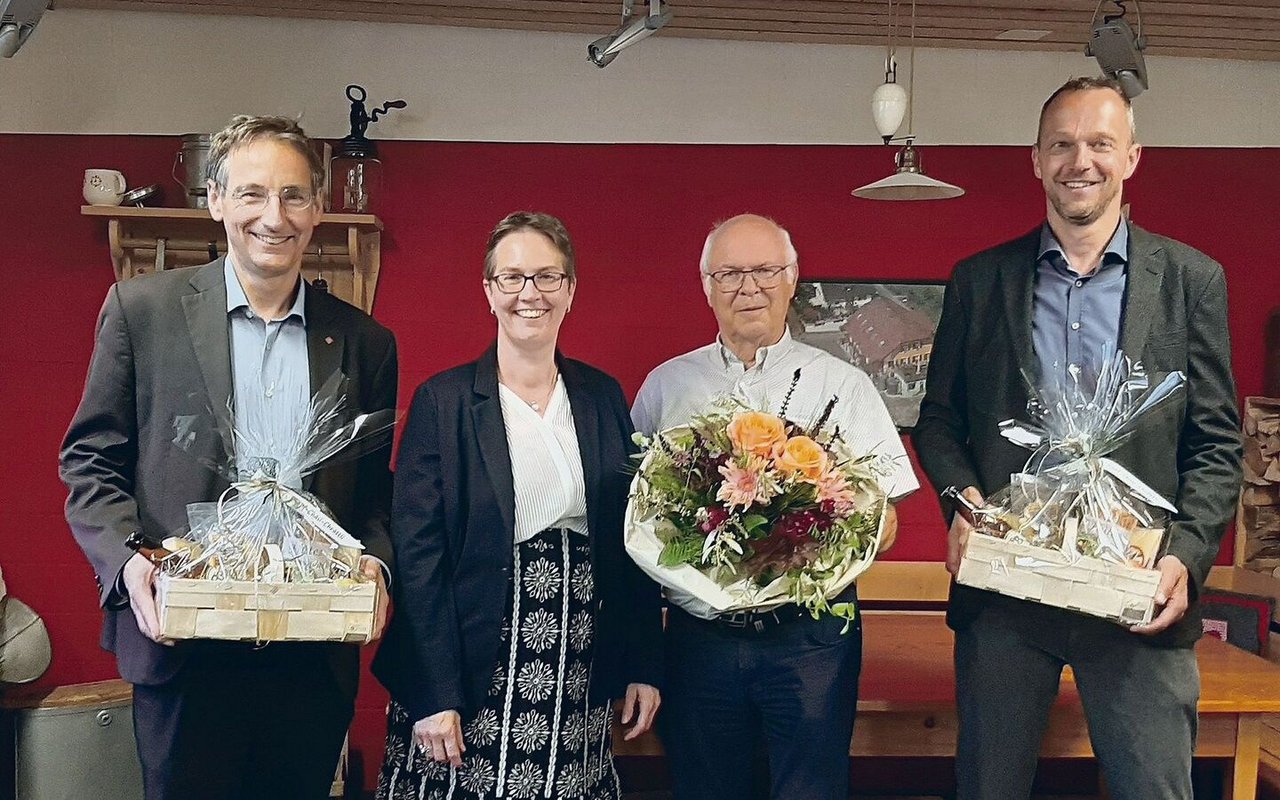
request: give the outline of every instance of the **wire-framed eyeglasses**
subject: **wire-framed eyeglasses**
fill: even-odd
[[[255,210],[264,209],[269,202],[270,198],[273,194],[278,197],[283,208],[288,211],[302,211],[311,207],[315,201],[315,194],[306,188],[293,186],[286,187],[274,193],[262,187],[251,186],[238,189],[231,196],[239,207]]]
[[[729,268],[718,270],[704,274],[711,278],[718,289],[727,292],[736,291],[741,288],[747,275],[751,277],[756,287],[762,289],[769,289],[777,287],[782,281],[782,276],[793,264],[783,265],[764,265],[747,269]]]

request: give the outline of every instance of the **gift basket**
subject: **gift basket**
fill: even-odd
[[[182,416],[176,419],[174,444],[226,479],[230,486],[214,501],[188,504],[188,530],[157,543],[135,535],[129,543],[158,565],[157,592],[162,636],[172,639],[219,639],[253,641],[368,641],[372,634],[377,598],[377,583],[364,577],[357,566],[364,546],[337,523],[321,500],[302,487],[320,467],[359,457],[389,444],[396,417],[393,409],[352,416],[346,412],[346,378],[336,374],[310,399],[300,398],[284,407],[302,410],[292,418],[260,414],[251,419],[234,419],[231,413]]]
[[[1004,421],[1000,426],[1004,438],[1033,452],[1021,473],[1012,474],[1010,484],[976,508],[951,486],[942,493],[975,528],[968,539],[956,579],[958,583],[1109,619],[1127,626],[1151,621],[1160,574],[1154,567],[1162,547],[1174,506],[1122,465],[1108,457],[1128,439],[1147,416],[1181,392],[1186,378],[1176,371],[1152,387],[1142,366],[1109,347],[1096,376],[1085,376],[1079,368],[1069,368],[1065,381],[1033,391],[1028,407],[1028,422]]]
[[[649,440],[638,437],[644,449],[632,486],[625,519],[625,545],[632,558],[654,581],[692,597],[709,615],[751,610],[766,610],[787,603],[799,604],[816,617],[826,612],[851,620],[856,612],[851,603],[831,603],[875,558],[881,537],[886,499],[876,477],[887,469],[876,456],[851,454],[836,425],[827,425],[837,401],[833,397],[817,421],[806,427],[786,418],[786,400],[777,415],[739,398],[724,398],[688,424],[661,432]]]

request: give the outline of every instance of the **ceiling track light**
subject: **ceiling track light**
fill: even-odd
[[[0,57],[9,58],[17,52],[31,35],[45,10],[50,6],[49,0],[0,0]]]
[[[895,156],[895,172],[890,176],[855,189],[851,194],[859,198],[877,200],[921,200],[950,199],[964,194],[963,188],[924,175],[919,154],[914,147],[913,116],[914,106],[915,0],[912,0],[908,88],[904,91],[896,82],[896,51],[894,45],[894,33],[893,0],[888,0],[888,31],[885,66],[885,83],[877,88],[872,99],[872,113],[878,132],[886,145],[895,142],[906,142]],[[905,116],[907,120],[907,133],[901,137],[895,136]]]
[[[589,60],[598,67],[603,68],[613,61],[618,52],[650,36],[669,22],[674,16],[668,5],[664,11],[662,0],[648,0],[648,14],[633,19],[633,10],[634,0],[623,0],[621,22],[614,31],[590,43],[587,48]]]
[[[1143,52],[1147,43],[1142,33],[1142,21],[1140,5],[1137,0],[1132,0],[1135,6],[1138,27],[1136,33],[1124,18],[1127,11],[1125,0],[1112,0],[1119,9],[1118,14],[1104,16],[1099,22],[1099,13],[1105,0],[1099,0],[1091,21],[1090,39],[1085,48],[1085,54],[1096,59],[1104,74],[1120,83],[1126,97],[1132,99],[1150,87]]]

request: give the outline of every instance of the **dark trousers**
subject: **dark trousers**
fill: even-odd
[[[1198,668],[1193,649],[1157,647],[1119,625],[1069,612],[1000,598],[956,635],[955,658],[959,720],[957,771],[958,800],[1026,800],[1030,795],[1042,739],[1064,664],[1072,666],[1092,744],[1112,799],[1191,800],[1191,766],[1197,728]]]
[[[780,800],[845,800],[848,789],[848,751],[855,717],[862,644],[860,621],[841,634],[845,621],[828,616],[816,621],[806,615],[760,633],[731,631],[673,608],[669,616],[667,634],[667,672],[659,724],[673,778],[675,800],[743,800],[750,797],[756,745],[763,738],[771,782],[770,797]]]
[[[147,800],[319,800],[328,796],[344,737],[353,714],[353,697],[340,689],[324,651],[309,644],[272,644],[257,650],[246,644],[201,642],[207,646],[194,653],[173,680],[157,686],[134,685],[134,725]]]

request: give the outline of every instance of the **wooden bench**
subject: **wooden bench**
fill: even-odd
[[[849,755],[865,757],[955,757],[957,725],[952,662],[953,637],[940,612],[864,612],[863,665],[857,721]],[[1266,714],[1280,713],[1280,666],[1206,636],[1196,647],[1201,674],[1200,723],[1196,756],[1231,760],[1232,767],[1225,781],[1224,796],[1241,800],[1256,798],[1263,720]],[[1093,758],[1080,700],[1068,668],[1050,718],[1041,753],[1044,758]],[[662,753],[660,740],[652,733],[625,743],[615,728],[614,753],[623,756],[656,756]]]
[[[1268,715],[1263,721],[1261,742],[1260,771],[1264,782],[1271,786],[1280,786],[1280,715]]]

